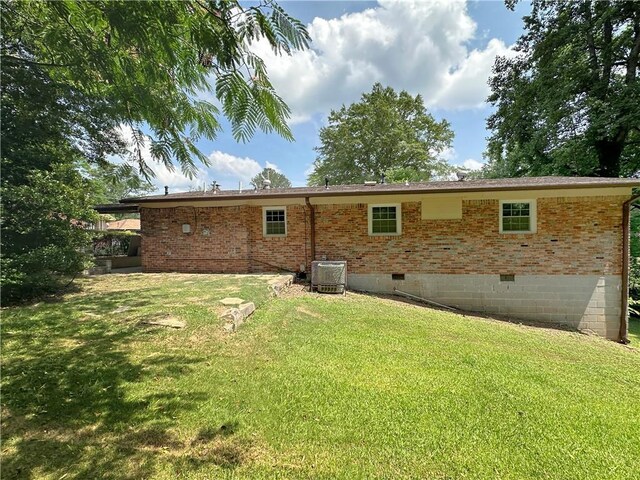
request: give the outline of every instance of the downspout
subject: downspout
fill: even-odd
[[[305,205],[309,208],[310,214],[310,253],[312,263],[315,259],[315,211],[313,206],[310,202],[309,197],[305,197]]]
[[[622,262],[622,277],[620,325],[619,336],[619,343],[625,344],[629,344],[628,335],[628,309],[629,287],[629,272],[630,250],[630,205],[640,197],[640,195],[635,195],[623,203],[623,214],[622,225],[623,229]]]

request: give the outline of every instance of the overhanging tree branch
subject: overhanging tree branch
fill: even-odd
[[[30,65],[42,67],[69,67],[74,65],[72,64],[64,64],[48,62],[41,62],[18,57],[12,55],[2,54],[0,57],[1,61],[3,62],[7,61],[8,62],[20,63]]]

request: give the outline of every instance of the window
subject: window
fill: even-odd
[[[500,202],[500,233],[534,233],[536,230],[536,204],[535,200],[506,200]]]
[[[388,205],[369,205],[369,235],[397,235],[401,234],[401,206],[398,204],[392,204]]]
[[[263,207],[263,232],[264,236],[286,236],[287,231],[286,226],[286,207]]]

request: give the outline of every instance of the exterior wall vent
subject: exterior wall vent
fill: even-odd
[[[311,274],[312,289],[316,289],[319,293],[345,293],[347,281],[347,265],[346,261],[313,261]]]
[[[511,274],[501,274],[500,277],[500,281],[503,282],[514,282],[515,280],[515,275]]]

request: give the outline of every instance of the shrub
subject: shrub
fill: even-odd
[[[2,286],[1,297],[3,304],[18,302],[58,291],[65,282],[91,264],[90,246],[93,232],[84,227],[96,221],[97,215],[92,206],[87,179],[83,178],[71,165],[58,165],[47,171],[34,171],[28,175],[26,183],[19,185],[2,185],[2,255],[0,281]]]

